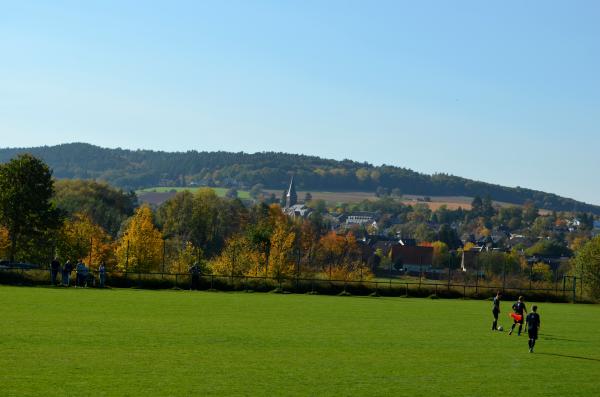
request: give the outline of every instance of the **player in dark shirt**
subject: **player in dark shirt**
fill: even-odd
[[[527,315],[526,320],[527,325],[528,329],[529,342],[529,352],[533,354],[533,349],[536,341],[538,338],[538,331],[541,325],[540,315],[537,312],[537,307],[535,304],[532,308],[533,311]]]
[[[494,319],[492,326],[492,331],[497,330],[497,326],[498,316],[500,312],[500,303],[501,295],[499,290],[493,300],[493,307],[492,312]]]
[[[527,312],[525,305],[523,301],[523,296],[519,296],[518,301],[513,304],[512,307],[514,313],[511,314],[514,320],[513,324],[509,333],[511,335],[516,325],[519,324],[518,336],[520,336],[522,329],[523,324],[524,316]]]

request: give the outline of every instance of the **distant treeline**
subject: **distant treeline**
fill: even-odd
[[[518,204],[531,202],[540,208],[559,211],[576,211],[600,214],[600,207],[549,193],[519,187],[513,188],[471,180],[446,174],[427,175],[404,168],[385,165],[379,166],[348,160],[338,161],[311,156],[269,152],[251,154],[224,152],[201,152],[193,151],[172,153],[144,150],[107,149],[83,143],[73,143],[47,147],[0,149],[0,162],[5,162],[21,153],[30,153],[44,160],[54,171],[54,176],[58,178],[77,178],[102,180],[126,190],[158,186],[206,185],[210,186],[248,188],[259,184],[268,189],[283,189],[289,182],[290,175],[294,175],[299,189],[316,191],[320,190],[357,191],[379,192],[388,190],[408,194],[438,196],[489,196],[494,200]]]

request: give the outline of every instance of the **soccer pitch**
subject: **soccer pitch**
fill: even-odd
[[[67,289],[12,287],[0,287],[0,396],[131,395],[191,395],[404,396],[494,396],[515,395],[538,396],[600,396],[600,306],[540,303],[539,310],[542,320],[541,334],[534,354],[528,353],[527,337],[491,331],[491,302],[478,301],[267,294],[259,293],[223,293],[174,291]],[[500,324],[507,330],[510,302],[503,302]]]

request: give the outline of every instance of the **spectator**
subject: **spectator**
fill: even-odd
[[[199,265],[197,262],[192,266],[190,267],[189,271],[191,275],[191,283],[190,290],[199,290],[200,270],[201,270]]]
[[[60,269],[60,263],[56,257],[51,261],[50,267],[51,283],[52,285],[56,285],[57,275]]]
[[[65,287],[69,287],[70,281],[70,277],[71,273],[73,270],[73,264],[68,259],[63,267],[62,278],[62,282]]]
[[[106,269],[105,264],[103,261],[98,268],[99,278],[99,287],[104,289],[105,285]]]
[[[87,274],[87,268],[84,263],[80,260],[77,265],[76,268],[76,287],[84,287],[86,286]]]

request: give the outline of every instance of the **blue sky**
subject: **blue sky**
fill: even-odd
[[[600,2],[590,1],[509,1],[494,3],[476,1],[329,1],[304,1],[114,2],[46,1],[0,2],[0,147],[35,146],[80,141],[111,147],[175,150],[281,151],[404,166],[426,173],[443,172],[505,185],[531,187],[600,205]]]

